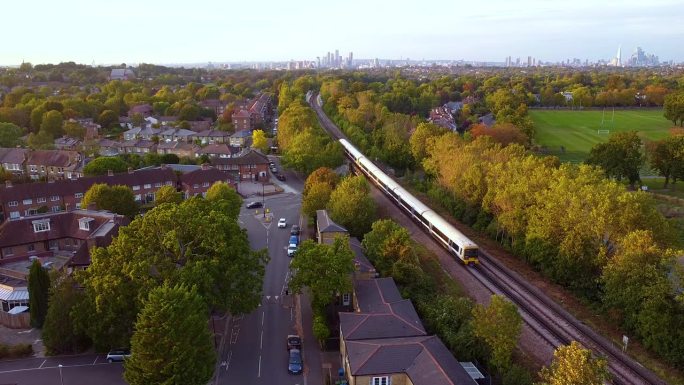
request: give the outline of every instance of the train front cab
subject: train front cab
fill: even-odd
[[[475,264],[479,264],[479,249],[476,247],[470,247],[462,249],[462,253],[461,260],[467,265]]]

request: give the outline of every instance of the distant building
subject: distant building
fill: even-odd
[[[134,80],[136,77],[134,72],[130,69],[112,69],[110,73],[109,80]]]

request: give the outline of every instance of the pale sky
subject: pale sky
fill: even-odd
[[[503,61],[507,55],[526,61],[528,55],[546,61],[556,61],[575,58],[594,60],[612,58],[621,44],[624,59],[638,46],[664,60],[684,61],[684,0],[476,0],[472,1],[414,0],[377,1],[373,0],[237,0],[200,0],[188,1],[166,0],[35,0],[31,1],[3,1],[0,7],[0,65],[19,65],[23,60],[34,64],[73,61],[86,64],[153,63],[160,64],[253,61],[312,60],[338,48],[342,56],[353,50],[355,58],[410,59],[458,59],[482,61]]]

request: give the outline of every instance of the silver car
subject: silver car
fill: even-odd
[[[113,350],[108,353],[106,358],[109,363],[116,362],[121,362],[130,357],[131,355],[130,351],[126,349],[115,349],[117,350]]]

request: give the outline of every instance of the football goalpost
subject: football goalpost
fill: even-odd
[[[597,130],[597,135],[609,135],[610,133],[610,129],[606,129],[603,127],[607,126],[611,126],[610,127],[614,126],[615,110],[615,108],[613,107],[611,119],[610,120],[606,120],[605,115],[605,106],[603,109],[601,122],[600,129]]]
[[[610,130],[606,129],[599,129],[598,131],[597,129],[597,134],[600,135],[608,135],[610,134]]]

